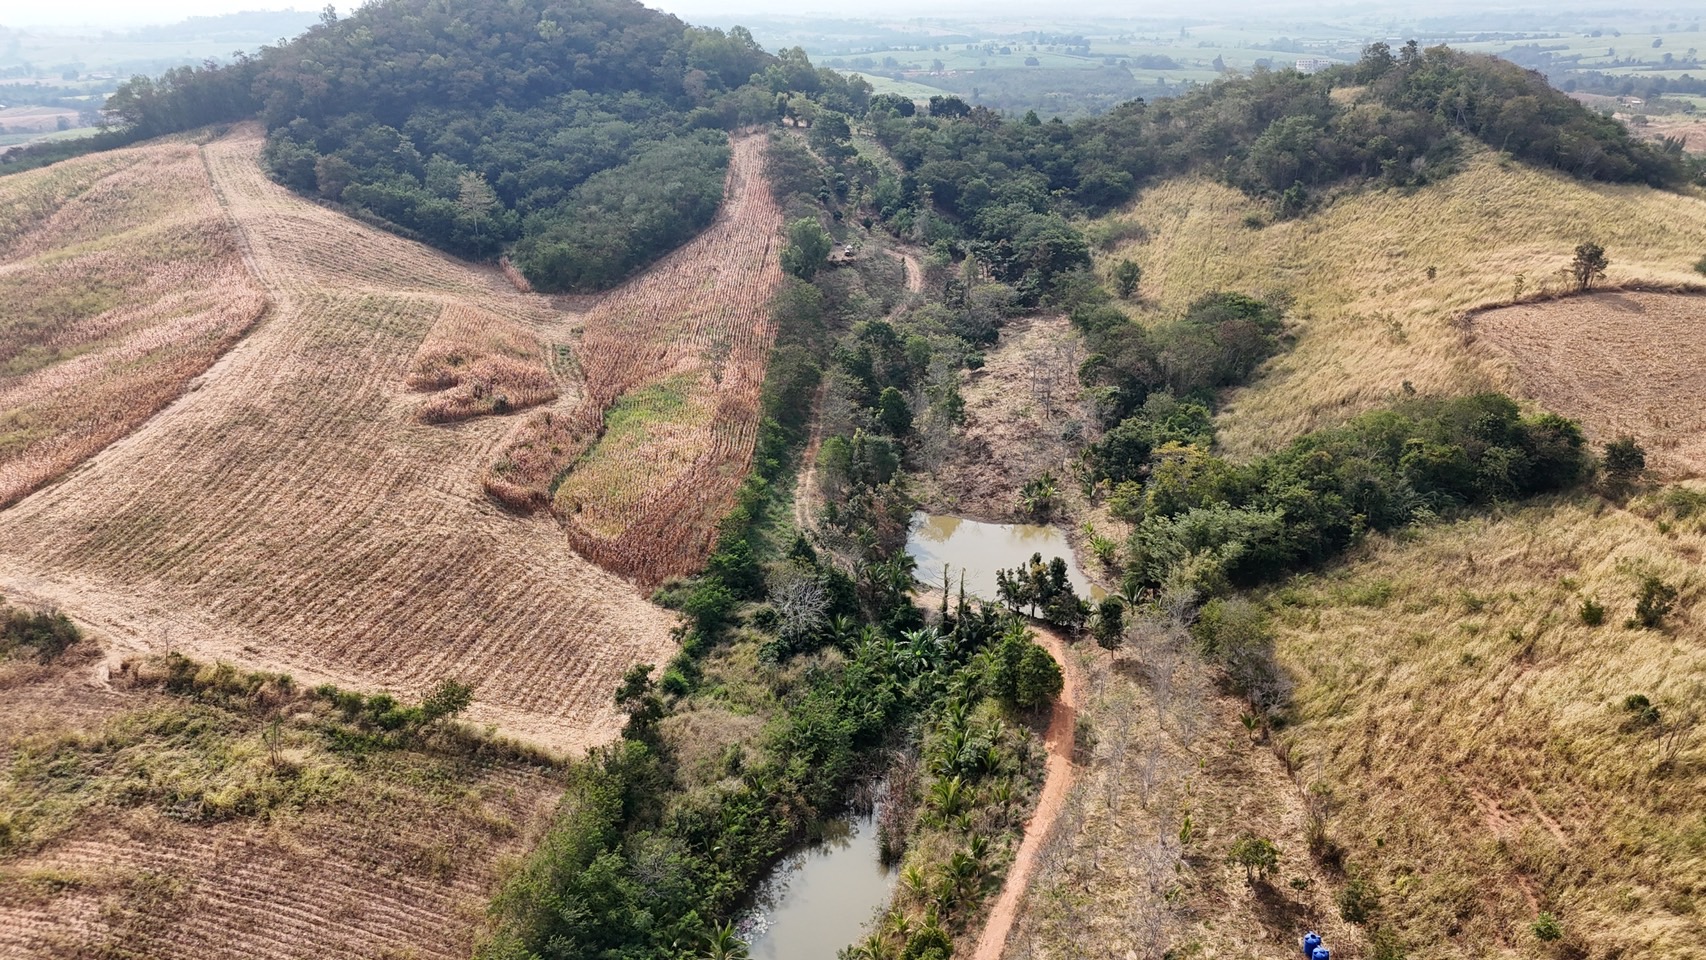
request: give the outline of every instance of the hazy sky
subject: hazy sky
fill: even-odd
[[[118,27],[169,23],[196,15],[208,15],[258,9],[323,9],[324,0],[108,0],[0,0],[0,26],[91,25]],[[1046,9],[1033,0],[906,0],[862,0],[851,4],[834,0],[643,0],[647,5],[673,13],[690,22],[710,15],[754,13],[800,14],[827,13],[856,18],[875,15],[936,16]],[[1123,0],[1081,0],[1072,6],[1071,13],[1146,15],[1177,13],[1181,8],[1156,0],[1150,3]],[[349,0],[333,0],[343,13],[357,5]],[[1211,0],[1208,5],[1224,7],[1237,0]],[[1198,0],[1189,9],[1200,13],[1205,4]]]
[[[1242,9],[1266,12],[1309,10],[1318,15],[1354,10],[1364,5],[1356,0],[1195,0],[1186,6],[1161,0],[1080,0],[1064,8],[1032,0],[863,0],[852,3],[839,0],[642,0],[648,5],[671,12],[691,22],[711,16],[767,13],[796,15],[822,13],[857,19],[873,16],[920,17],[1020,13],[1146,17],[1215,15]],[[117,27],[169,23],[195,15],[207,15],[257,9],[322,9],[324,0],[51,0],[0,0],[0,26],[85,25]],[[1387,0],[1377,6],[1433,15],[1455,10],[1522,9],[1553,9],[1579,6],[1587,0],[1551,0],[1547,2],[1480,0]],[[333,0],[344,13],[358,4],[349,0]]]

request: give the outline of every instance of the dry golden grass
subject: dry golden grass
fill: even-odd
[[[135,428],[179,395],[262,316],[268,301],[245,268],[233,229],[218,203],[196,145],[166,142],[72,161],[0,180],[0,209],[11,213],[0,233],[0,423],[0,509],[15,502]]]
[[[433,748],[403,748],[359,757],[332,752],[317,726],[328,719],[328,704],[282,696],[276,762],[266,740],[272,728],[264,712],[204,705],[133,681],[139,670],[116,673],[110,685],[91,681],[90,664],[74,649],[63,662],[44,667],[0,661],[0,823],[8,826],[0,843],[0,955],[10,958],[142,957],[178,960],[293,960],[304,957],[368,960],[375,957],[466,958],[503,864],[522,855],[546,828],[561,784],[552,771],[511,760],[470,760]],[[271,804],[259,812],[244,810],[257,797]],[[206,820],[208,805],[226,812]]]
[[[479,481],[512,421],[489,416],[443,427],[419,422],[420,397],[407,383],[423,344],[448,311],[478,309],[548,344],[569,343],[577,320],[549,299],[516,292],[495,268],[471,267],[293,196],[266,179],[259,167],[260,130],[241,128],[203,148],[215,191],[240,229],[241,246],[273,305],[272,314],[200,379],[199,386],[58,484],[0,513],[0,590],[24,599],[57,604],[108,643],[130,650],[180,649],[195,657],[291,673],[301,681],[417,696],[441,677],[460,677],[476,688],[472,720],[549,747],[570,751],[604,741],[621,727],[610,693],[633,662],[667,660],[673,616],[647,602],[637,589],[574,552],[556,521],[508,514],[485,497]],[[573,370],[552,370],[567,397]]]
[[[1706,957],[1706,818],[1706,632],[1705,525],[1644,499],[1630,512],[1587,493],[1368,542],[1346,566],[1274,589],[1278,660],[1296,681],[1293,716],[1272,753],[1240,751],[1237,707],[1208,693],[1208,680],[1166,665],[1167,644],[1148,636],[1128,655],[1142,668],[1096,673],[1106,692],[1091,708],[1100,750],[1073,804],[1084,837],[1060,856],[1033,896],[1024,947],[1039,956],[1102,956],[1159,929],[1163,945],[1219,956],[1285,956],[1301,928],[1332,926],[1335,953],[1364,954],[1364,931],[1342,923],[1332,899],[1357,875],[1381,900],[1373,918],[1415,957]],[[1519,273],[1525,297],[1563,284],[1556,273],[1583,239],[1607,245],[1613,282],[1683,286],[1706,243],[1706,201],[1637,188],[1589,186],[1478,155],[1463,174],[1422,191],[1354,194],[1305,219],[1252,231],[1240,223],[1253,204],[1204,180],[1167,183],[1146,193],[1131,212],[1153,239],[1119,252],[1144,264],[1148,311],[1177,309],[1210,289],[1292,292],[1298,343],[1231,398],[1220,435],[1232,456],[1250,456],[1414,389],[1445,394],[1503,388],[1586,419],[1598,439],[1627,428],[1651,437],[1657,460],[1693,455],[1699,301],[1647,294],[1607,294],[1483,313],[1466,327],[1464,313],[1513,298]],[[1280,839],[1283,869],[1313,875],[1305,889],[1280,888],[1300,909],[1264,907],[1231,883],[1201,884],[1214,855],[1184,874],[1170,910],[1132,909],[1167,891],[1149,883],[1185,808],[1202,811],[1217,831],[1247,827]],[[1305,858],[1300,819],[1308,791],[1320,783],[1331,797],[1328,833],[1343,849],[1351,874],[1322,873]],[[1679,608],[1662,631],[1626,629],[1639,579],[1651,573],[1682,588]],[[1202,731],[1157,722],[1156,700],[1203,702]],[[1141,804],[1129,796],[1171,761],[1174,787]],[[1663,717],[1655,727],[1632,724],[1625,697],[1647,695]],[[1546,944],[1531,929],[1541,911],[1560,919],[1564,939]],[[1584,625],[1579,608],[1590,597],[1608,607],[1604,626]],[[1609,307],[1639,305],[1639,324]],[[1597,380],[1595,357],[1615,377]]]
[[[1497,309],[1472,316],[1472,331],[1517,370],[1523,392],[1551,410],[1582,421],[1592,438],[1604,442],[1622,434],[1635,436],[1648,451],[1649,467],[1671,475],[1706,475],[1706,296],[1662,293],[1611,292]]]
[[[584,368],[584,395],[529,417],[516,429],[484,477],[486,487],[497,499],[523,510],[549,508],[561,518],[576,549],[610,569],[651,584],[695,570],[710,550],[718,520],[727,512],[749,466],[757,435],[759,394],[774,333],[766,310],[782,279],[779,261],[781,213],[763,179],[763,138],[749,137],[734,142],[724,205],[712,227],[640,277],[601,299],[587,314],[578,353]]]
[[[1468,309],[1511,299],[1519,275],[1526,293],[1560,285],[1559,269],[1567,265],[1577,244],[1590,239],[1605,245],[1611,260],[1610,281],[1698,282],[1692,266],[1706,250],[1706,199],[1631,186],[1591,185],[1480,153],[1456,176],[1417,191],[1366,191],[1345,196],[1313,215],[1252,230],[1242,223],[1245,215],[1267,210],[1235,190],[1198,178],[1171,181],[1145,191],[1121,218],[1143,224],[1151,238],[1100,258],[1101,269],[1129,256],[1145,268],[1141,292],[1156,307],[1175,312],[1202,294],[1225,288],[1259,294],[1283,290],[1296,298],[1293,313],[1299,335],[1294,349],[1270,362],[1250,386],[1231,392],[1222,418],[1221,443],[1236,456],[1269,451],[1310,429],[1331,425],[1393,398],[1407,382],[1420,392],[1456,393],[1484,387],[1515,388],[1511,371],[1470,348],[1456,320]]]
[[[1276,596],[1282,615],[1281,660],[1297,680],[1297,726],[1282,734],[1303,781],[1329,783],[1342,808],[1330,828],[1382,894],[1382,919],[1418,947],[1443,933],[1487,956],[1543,954],[1529,927],[1543,909],[1561,918],[1567,942],[1587,956],[1706,957],[1706,928],[1700,919],[1706,867],[1706,620],[1702,619],[1706,530],[1698,517],[1668,527],[1583,496],[1424,530],[1398,541],[1376,541],[1341,572],[1302,579]],[[1681,587],[1680,609],[1661,630],[1626,629],[1639,579],[1651,573]],[[1633,694],[1646,695],[1662,714],[1657,726],[1635,726],[1623,700]],[[1608,608],[1604,626],[1589,627],[1578,614],[1590,597]]]
[[[547,403],[558,396],[557,382],[547,362],[545,349],[536,336],[519,324],[466,304],[448,304],[418,351],[406,382],[413,388],[425,391],[441,391],[420,407],[419,418],[428,423],[455,421],[486,414],[499,414]]]

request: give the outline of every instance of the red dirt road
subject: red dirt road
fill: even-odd
[[[1044,843],[1063,810],[1075,776],[1072,761],[1080,681],[1062,636],[1047,627],[1031,624],[1039,641],[1061,665],[1064,679],[1063,690],[1055,703],[1045,737],[1048,754],[1045,781],[1037,806],[998,899],[990,913],[972,959],[977,960],[998,960],[1004,953],[1008,937],[1018,917],[1020,905],[1038,865]]]

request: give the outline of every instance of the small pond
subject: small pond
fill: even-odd
[[[863,938],[877,915],[891,900],[897,871],[881,864],[875,810],[867,815],[836,820],[823,840],[783,859],[760,886],[752,909],[738,923],[740,935],[748,941],[751,960],[835,960],[838,952]]]
[[[986,600],[997,600],[996,571],[1020,566],[1039,552],[1046,562],[1058,555],[1068,561],[1068,578],[1079,595],[1096,601],[1106,596],[1106,591],[1092,585],[1080,568],[1066,535],[1057,527],[1031,524],[998,524],[919,512],[915,513],[905,550],[917,561],[916,578],[926,585],[941,588],[944,566],[949,567],[952,586],[956,592],[963,572],[967,594]]]

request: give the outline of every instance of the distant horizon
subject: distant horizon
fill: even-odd
[[[1432,17],[1467,11],[1502,14],[1596,9],[1592,2],[1526,3],[1496,6],[1462,0],[1446,0],[1421,7],[1397,2],[1373,5],[1285,0],[1275,3],[1255,3],[1248,0],[1200,0],[1185,10],[1160,4],[1135,6],[1110,0],[1093,0],[1066,10],[1052,10],[1043,15],[1061,19],[1184,19],[1235,14],[1242,9],[1259,16],[1283,16],[1305,11],[1320,18],[1386,12]],[[724,21],[745,16],[863,20],[901,16],[909,20],[980,16],[1039,15],[1035,4],[1019,0],[936,0],[925,9],[904,0],[871,0],[855,9],[821,0],[804,6],[792,0],[641,0],[646,5],[695,23],[709,17]],[[0,15],[0,27],[45,30],[105,29],[118,30],[177,23],[192,17],[254,12],[317,11],[325,5],[309,2],[275,3],[253,0],[170,0],[141,7],[132,0],[68,0],[50,5],[33,6]],[[344,2],[334,4],[344,16],[363,4]]]

